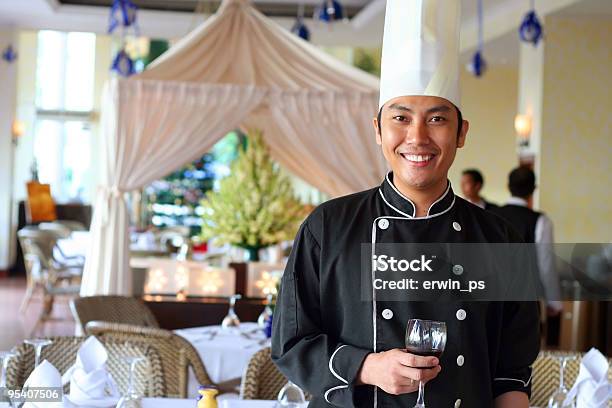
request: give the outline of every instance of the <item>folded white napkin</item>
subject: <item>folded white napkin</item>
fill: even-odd
[[[74,405],[81,407],[114,407],[117,403],[120,397],[117,385],[110,374],[107,370],[106,363],[108,359],[108,354],[104,347],[94,336],[90,336],[81,346],[76,357],[76,363],[70,368],[67,371],[61,379],[64,384],[70,381],[70,394],[66,396],[67,400]]]
[[[62,383],[61,375],[59,372],[53,365],[46,360],[43,360],[32,372],[24,384],[24,389],[28,387],[36,388],[37,387],[45,387],[62,388]],[[26,402],[21,408],[64,408],[63,402],[57,402]]]
[[[606,408],[612,396],[612,384],[609,383],[607,376],[609,366],[607,358],[600,352],[593,347],[583,358],[581,364],[579,374],[572,388],[569,392],[566,401],[567,404],[576,397],[576,408]]]

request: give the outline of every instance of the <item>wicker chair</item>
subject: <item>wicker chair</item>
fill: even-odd
[[[68,264],[54,258],[54,251],[58,239],[57,235],[49,231],[40,230],[33,227],[27,227],[18,231],[19,242],[24,252],[24,259],[26,268],[27,288],[20,310],[23,314],[26,309],[36,288],[40,287],[43,292],[43,308],[31,333],[36,333],[39,326],[52,319],[51,315],[55,298],[60,295],[77,296],[79,291],[82,271],[82,266]]]
[[[75,298],[71,302],[71,309],[77,325],[85,332],[86,325],[91,321],[101,321],[154,328],[159,328],[159,324],[150,310],[144,303],[137,299],[132,297],[116,296],[92,296],[88,297]]]
[[[108,353],[107,368],[123,394],[128,388],[129,372],[127,364],[122,358],[134,356],[141,356],[146,358],[146,363],[137,364],[135,374],[135,384],[136,390],[146,397],[162,397],[166,395],[160,355],[154,348],[145,343],[118,341],[111,339],[100,339]],[[49,337],[54,343],[42,349],[41,361],[45,359],[55,366],[62,375],[75,363],[77,352],[86,337]],[[23,343],[14,349],[18,354],[17,358],[10,360],[7,372],[7,386],[22,387],[34,368],[34,352],[32,346]],[[66,384],[64,392],[69,392],[69,384]]]
[[[167,397],[187,398],[188,380],[188,367],[192,368],[195,374],[196,380],[202,385],[213,385],[201,359],[194,347],[186,340],[170,331],[156,328],[150,328],[125,324],[110,323],[101,321],[91,321],[86,326],[86,332],[104,339],[108,338],[123,341],[135,341],[145,343],[154,347],[160,355],[164,379],[166,385]],[[220,385],[220,391],[227,391]]]
[[[240,399],[247,399],[276,400],[279,392],[284,385],[288,382],[287,378],[281,373],[271,360],[271,349],[268,347],[260,350],[252,356],[242,378],[240,393]],[[307,393],[305,393],[306,400],[310,400],[311,396]]]
[[[533,365],[532,384],[532,393],[530,403],[531,406],[547,406],[548,400],[553,393],[559,386],[559,363],[554,356],[575,356],[576,358],[567,362],[564,373],[564,380],[565,384],[568,389],[573,385],[578,375],[580,368],[580,362],[585,353],[569,352],[562,352],[543,351],[539,355]],[[612,359],[610,359],[610,368],[608,372],[608,377],[612,382]]]

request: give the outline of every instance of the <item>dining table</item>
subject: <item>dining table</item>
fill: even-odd
[[[241,379],[250,359],[257,351],[270,346],[270,340],[265,335],[262,329],[254,322],[242,322],[238,327],[224,328],[218,325],[175,330],[174,332],[191,343],[201,358],[211,380],[225,391],[232,389],[238,392]],[[197,391],[199,384],[190,368],[188,384],[188,393],[190,397],[198,395]]]

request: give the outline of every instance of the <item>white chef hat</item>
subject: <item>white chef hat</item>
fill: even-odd
[[[388,101],[396,97],[418,95],[443,97],[460,108],[459,73],[459,47],[461,7],[460,0],[387,0],[381,66],[380,97],[379,108]]]

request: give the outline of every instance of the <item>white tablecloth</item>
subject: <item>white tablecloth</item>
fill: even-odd
[[[198,352],[212,381],[217,384],[240,379],[251,357],[262,348],[270,346],[270,342],[254,322],[241,323],[239,330],[225,330],[218,326],[209,326],[178,330],[174,332],[188,340]],[[188,396],[197,396],[197,383],[194,375],[190,373]]]
[[[67,256],[86,256],[90,240],[90,235],[89,231],[73,231],[69,238],[60,239],[57,243],[63,253]],[[154,242],[147,242],[137,241],[130,244],[130,250],[134,252],[145,253],[149,252],[156,254],[166,252],[166,248],[159,245]],[[56,251],[55,256],[56,254],[57,259],[62,259],[60,254]]]

